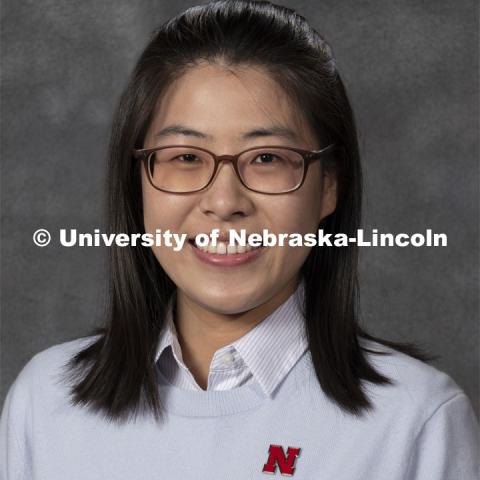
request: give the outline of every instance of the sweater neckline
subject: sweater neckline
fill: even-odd
[[[282,395],[287,394],[295,387],[299,388],[302,383],[297,382],[296,380],[305,367],[308,357],[306,349],[305,351],[277,388],[270,396],[265,393],[258,382],[249,383],[229,390],[200,391],[183,389],[171,384],[161,372],[159,368],[156,369],[162,405],[166,411],[179,416],[198,417],[211,417],[231,415],[254,409],[266,402],[272,400],[280,390]]]

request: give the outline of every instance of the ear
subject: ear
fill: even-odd
[[[324,170],[322,180],[322,202],[320,212],[319,222],[329,215],[334,212],[336,207],[337,201],[337,186],[338,182],[336,173],[332,170]]]

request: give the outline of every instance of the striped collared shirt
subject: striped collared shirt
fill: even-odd
[[[265,393],[270,396],[305,351],[307,346],[302,308],[304,291],[303,281],[294,293],[272,313],[238,340],[217,350],[213,356],[208,377],[207,390],[229,390],[248,383],[258,382]],[[163,375],[172,384],[185,390],[202,390],[183,361],[181,349],[173,319],[171,302],[168,309],[165,326],[161,333],[156,358],[157,365]]]

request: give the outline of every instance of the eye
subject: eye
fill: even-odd
[[[274,154],[270,153],[259,153],[254,159],[252,163],[259,164],[269,164],[278,162],[283,160],[282,158]]]
[[[171,160],[177,160],[181,162],[182,163],[193,163],[197,160],[199,160],[199,159],[196,155],[192,154],[183,154],[175,157]]]

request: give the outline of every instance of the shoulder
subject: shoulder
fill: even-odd
[[[426,363],[398,351],[375,342],[370,344],[369,349],[385,352],[389,355],[379,355],[368,352],[368,358],[377,371],[387,377],[394,383],[390,386],[374,386],[371,391],[375,406],[380,406],[378,416],[389,429],[395,432],[395,438],[401,437],[403,431],[407,433],[407,442],[411,447],[406,478],[475,478],[478,471],[478,451],[480,444],[478,421],[469,398],[454,380],[446,373]]]
[[[40,419],[47,425],[52,417],[52,412],[59,412],[62,408],[68,410],[68,389],[59,381],[62,377],[62,371],[65,366],[74,355],[98,339],[100,335],[95,335],[55,345],[36,354],[25,364],[8,391],[1,411],[0,424],[0,477],[10,478],[29,467],[28,459],[32,456],[29,450],[31,446],[36,422]]]
[[[405,412],[418,416],[419,421],[428,419],[438,410],[453,400],[460,399],[468,403],[468,399],[461,388],[450,375],[434,366],[379,343],[362,339],[360,345],[368,350],[365,352],[369,362],[375,369],[379,373],[391,380],[391,385],[381,385],[365,383],[365,387],[373,402],[380,406],[393,405],[398,413]]]
[[[23,403],[37,401],[46,396],[54,390],[59,388],[59,381],[63,376],[66,371],[66,366],[73,356],[96,341],[101,336],[97,335],[93,335],[54,345],[32,356],[30,360],[26,363],[17,376],[10,388],[7,396],[12,397],[9,401],[14,402]]]
[[[42,375],[42,372],[52,373],[53,371],[63,367],[72,357],[95,342],[100,338],[100,335],[94,335],[90,336],[84,337],[54,345],[46,349],[39,352],[33,356],[25,366],[19,375],[33,376]]]
[[[50,347],[35,354],[26,365],[26,367],[30,366],[32,368],[55,366],[65,360],[69,360],[71,357],[92,344],[102,336],[100,335],[92,335],[79,338],[50,346]]]

